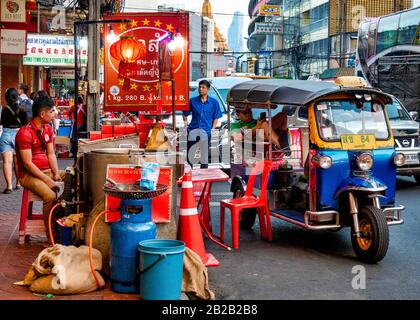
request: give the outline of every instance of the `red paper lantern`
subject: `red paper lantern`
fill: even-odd
[[[113,58],[119,61],[118,79],[124,79],[124,89],[129,89],[130,80],[130,76],[134,74],[137,68],[136,61],[142,59],[146,54],[146,46],[144,41],[137,41],[134,37],[130,36],[123,36],[117,41],[112,44],[110,48],[110,53]]]

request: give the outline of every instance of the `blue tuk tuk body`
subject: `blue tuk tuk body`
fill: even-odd
[[[353,248],[358,258],[365,262],[374,263],[383,259],[387,251],[389,240],[388,226],[402,224],[402,213],[404,206],[395,206],[396,178],[396,167],[404,164],[404,156],[395,152],[394,141],[384,106],[392,98],[383,92],[367,88],[343,87],[330,83],[290,80],[256,80],[251,82],[239,84],[232,88],[229,94],[228,103],[233,109],[244,108],[259,109],[263,112],[268,112],[269,132],[275,132],[272,126],[272,113],[277,108],[306,108],[308,117],[298,124],[287,123],[295,144],[291,144],[287,150],[274,150],[271,141],[253,142],[253,150],[237,150],[239,145],[232,142],[231,176],[232,180],[231,190],[236,198],[244,193],[253,162],[265,159],[271,159],[274,165],[271,172],[267,189],[270,215],[310,230],[336,230],[350,226]],[[254,224],[256,212],[253,208],[241,211],[241,228],[250,228]],[[255,184],[256,196],[261,191],[261,176],[258,176]]]

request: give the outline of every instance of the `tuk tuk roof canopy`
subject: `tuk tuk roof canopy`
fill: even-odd
[[[339,86],[333,83],[319,81],[297,80],[264,79],[246,82],[238,84],[232,87],[228,96],[228,103],[233,104],[238,103],[262,105],[272,105],[274,109],[276,104],[285,105],[296,105],[303,106],[318,98],[328,95],[339,93],[350,93],[373,94],[381,96],[388,102],[392,101],[391,96],[373,88],[347,87]]]

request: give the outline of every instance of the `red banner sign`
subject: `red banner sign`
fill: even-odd
[[[189,52],[188,48],[189,32],[188,13],[126,13],[106,17],[104,20],[127,19],[127,23],[111,24],[117,42],[122,36],[132,36],[137,40],[146,44],[146,57],[137,61],[136,68],[134,75],[130,76],[129,87],[124,88],[124,80],[118,76],[119,62],[111,56],[109,49],[112,43],[105,39],[104,58],[104,82],[105,86],[104,111],[143,111],[156,112],[159,104],[165,112],[170,113],[172,109],[172,83],[175,88],[175,110],[188,110],[189,106]],[[159,47],[170,42],[172,33],[172,37],[180,36],[186,41],[178,42],[171,56],[173,81],[164,80],[160,81],[160,74]],[[110,26],[105,24],[104,33],[106,39],[109,33]]]
[[[172,188],[172,167],[161,167],[158,180],[159,184],[169,185],[168,190],[162,195],[152,198],[152,220],[156,223],[170,223],[170,212]],[[141,176],[141,167],[133,167],[129,165],[108,165],[106,177],[111,179],[118,183],[127,184],[137,183]],[[108,211],[105,216],[105,222],[114,222],[120,220],[121,213],[120,212],[121,208],[120,207],[121,199],[108,195],[107,194],[105,206]]]

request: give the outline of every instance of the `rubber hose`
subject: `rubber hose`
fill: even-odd
[[[60,203],[56,203],[51,209],[49,213],[48,220],[48,229],[51,245],[53,246],[55,245],[54,238],[52,232],[52,224],[51,222],[52,218],[52,214],[55,209],[56,208],[60,205],[62,204]]]
[[[98,214],[93,223],[91,226],[90,234],[89,239],[89,260],[91,271],[94,277],[99,289],[101,288],[101,285],[99,280],[96,274],[93,264],[92,246],[93,238],[93,232],[96,224],[100,217],[108,211],[109,210],[104,210]]]

